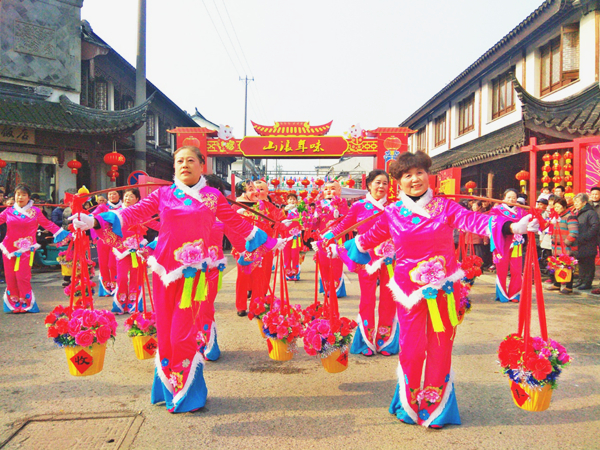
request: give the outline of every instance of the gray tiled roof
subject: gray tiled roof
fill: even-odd
[[[138,129],[145,122],[147,109],[153,98],[151,97],[141,105],[130,109],[115,111],[106,111],[85,107],[71,101],[65,95],[61,95],[59,103],[34,98],[19,97],[8,94],[0,93],[0,125],[8,125],[62,133],[71,133],[88,135],[93,134],[109,134],[119,132],[132,132]]]

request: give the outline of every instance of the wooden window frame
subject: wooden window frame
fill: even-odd
[[[458,135],[461,136],[469,132],[474,130],[474,117],[475,97],[475,93],[473,93],[468,96],[458,103]]]
[[[428,127],[424,126],[420,128],[419,128],[415,134],[415,143],[416,151],[422,150],[421,151],[427,152],[427,145],[426,132],[427,128]]]
[[[515,94],[512,81],[510,81],[509,73],[514,72],[514,66],[513,68],[492,80],[492,120],[503,116],[515,110]],[[504,108],[499,108],[499,98],[503,95],[504,99]],[[509,93],[510,95],[510,101],[509,98]]]
[[[435,147],[441,146],[446,143],[447,128],[446,115],[447,117],[446,111],[438,116],[434,120],[434,139]]]
[[[146,139],[152,141],[154,141],[156,136],[156,125],[157,115],[150,111],[147,113],[146,124]]]
[[[552,39],[540,47],[540,96],[546,95],[579,80],[580,62],[580,34],[579,23],[562,26],[560,35]],[[576,69],[568,70],[564,68],[565,62],[564,58],[565,50],[565,35],[570,33],[577,33],[577,45],[576,49],[577,55]],[[557,50],[558,56],[560,58],[558,63],[559,69],[558,79],[554,80],[552,77],[552,69],[554,62],[554,55],[553,50]],[[549,60],[548,65],[550,72],[549,84],[545,87],[545,66],[544,62],[547,57]]]

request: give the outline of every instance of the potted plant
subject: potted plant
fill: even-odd
[[[557,380],[562,371],[563,367],[569,365],[572,360],[565,347],[551,339],[545,340],[540,337],[532,337],[526,344],[524,338],[515,333],[507,336],[500,345],[498,351],[499,362],[504,372],[509,378],[514,402],[518,407],[530,411],[542,411],[548,408],[551,398],[552,390],[557,387]]]
[[[323,315],[314,319],[307,324],[303,334],[304,348],[307,354],[312,355],[319,355],[323,366],[327,372],[336,373],[344,371],[348,365],[348,358],[349,346],[352,342],[353,332],[357,326],[356,322],[345,317],[332,317],[325,311]]]
[[[574,257],[563,254],[557,256],[552,255],[546,260],[548,261],[547,268],[551,274],[553,272],[557,283],[566,283],[571,281],[572,276],[572,272],[575,266],[578,262]]]
[[[292,359],[296,346],[296,339],[302,335],[302,310],[300,305],[289,305],[275,297],[272,302],[270,310],[262,317],[264,335],[266,335],[269,354],[269,358],[279,361],[286,361]]]
[[[149,359],[154,357],[158,348],[156,336],[156,316],[154,311],[148,312],[137,312],[133,314],[125,321],[124,326],[128,336],[132,338],[135,353],[137,358],[141,360]]]
[[[114,339],[116,335],[117,323],[113,314],[106,310],[94,310],[65,308],[59,305],[45,319],[48,335],[58,345],[65,348],[70,374],[76,376],[86,376],[93,375],[101,371],[103,366],[106,344],[110,339]]]

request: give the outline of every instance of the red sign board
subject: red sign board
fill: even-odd
[[[291,157],[297,158],[305,156],[322,157],[339,157],[343,155],[348,148],[348,142],[343,137],[333,136],[301,136],[297,137],[289,136],[278,137],[270,136],[259,136],[257,137],[246,137],[240,141],[240,149],[244,156],[251,157],[274,157],[278,158]]]

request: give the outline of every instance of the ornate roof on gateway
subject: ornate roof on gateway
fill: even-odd
[[[522,104],[522,112],[526,127],[534,131],[551,136],[569,140],[589,136],[600,135],[600,88],[597,82],[593,84],[579,93],[557,101],[545,101],[534,97],[525,90],[513,76],[513,85]]]
[[[0,125],[7,125],[63,133],[72,133],[85,135],[106,134],[135,131],[145,122],[147,109],[153,98],[152,96],[142,104],[133,108],[117,111],[106,111],[85,107],[71,101],[65,95],[61,95],[58,103],[30,97],[21,97],[0,93]]]
[[[326,124],[318,126],[310,126],[309,122],[275,122],[274,126],[266,126],[257,124],[251,121],[252,124],[256,132],[261,136],[323,136],[328,133],[332,123],[332,121]]]

